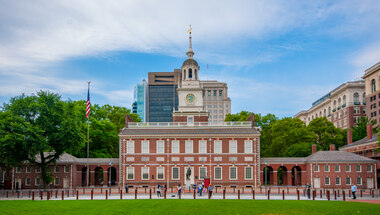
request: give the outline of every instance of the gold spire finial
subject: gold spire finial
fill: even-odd
[[[191,31],[192,29],[190,24],[189,27],[188,33],[191,35]]]

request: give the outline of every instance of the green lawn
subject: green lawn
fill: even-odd
[[[311,201],[273,200],[268,201],[266,200],[96,200],[90,201],[86,200],[46,201],[35,201],[24,200],[20,201],[0,201],[0,214],[79,214],[83,215],[90,214],[163,214],[190,214],[194,215],[203,214],[335,214],[372,214],[370,215],[378,214],[380,210],[380,205],[356,202]]]

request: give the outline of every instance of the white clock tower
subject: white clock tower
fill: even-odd
[[[185,60],[181,68],[181,83],[178,89],[177,89],[179,105],[178,106],[178,111],[173,112],[173,121],[178,122],[208,122],[208,112],[205,111],[203,105],[203,93],[200,83],[198,74],[199,70],[199,66],[197,62],[193,58],[194,53],[192,49],[191,34],[191,26],[189,32],[189,49],[187,53],[187,60]]]

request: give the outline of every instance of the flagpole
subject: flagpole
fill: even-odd
[[[90,174],[89,167],[89,116],[88,114],[87,123],[87,178],[86,176],[87,180],[87,187],[89,187],[89,179],[90,175],[88,174]],[[90,80],[88,83],[88,101],[86,102],[89,102],[89,94],[90,84]]]

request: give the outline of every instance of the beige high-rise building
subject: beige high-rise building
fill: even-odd
[[[374,65],[366,70],[364,76],[362,77],[365,81],[365,86],[367,109],[367,115],[369,119],[375,122],[375,126],[379,125],[380,119],[380,62],[378,62],[378,63]]]
[[[366,111],[365,88],[363,80],[357,81],[347,82],[339,86],[325,95],[321,98],[314,102],[309,110],[305,110],[298,113],[293,117],[303,120],[307,125],[314,119],[320,117],[327,117],[328,120],[334,123],[335,126],[339,128],[346,129],[357,123],[360,119],[360,117],[365,115]]]
[[[201,88],[203,89],[203,103],[205,111],[209,112],[209,121],[214,123],[219,122],[223,122],[225,118],[226,114],[231,113],[231,100],[228,96],[228,88],[226,83],[215,81],[217,80],[211,80],[207,81],[200,81]]]

